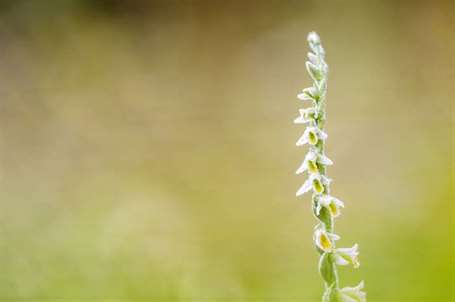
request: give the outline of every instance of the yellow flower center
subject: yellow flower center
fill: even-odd
[[[324,191],[324,187],[320,181],[321,180],[315,179],[313,181],[313,186],[315,191],[320,194],[321,193]]]
[[[331,214],[333,215],[331,216],[337,216],[338,212],[338,209],[336,205],[334,204],[336,203],[331,202],[329,205],[329,209]]]
[[[309,143],[312,145],[316,145],[318,141],[318,138],[316,134],[312,131],[310,131],[308,135]]]
[[[311,173],[317,173],[318,171],[318,166],[316,162],[314,161],[308,161],[308,171]]]
[[[324,234],[321,234],[320,237],[320,244],[323,250],[330,250],[332,246],[332,244],[328,237]]]

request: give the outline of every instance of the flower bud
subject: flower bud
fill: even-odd
[[[320,44],[320,38],[318,34],[315,32],[313,31],[309,33],[307,37],[307,42],[308,40],[309,44]]]

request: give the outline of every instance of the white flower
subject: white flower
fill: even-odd
[[[304,183],[297,192],[296,196],[304,195],[303,194],[313,189],[314,193],[319,194],[323,193],[325,190],[325,186],[329,185],[331,181],[331,179],[325,176],[318,173],[313,173],[315,174],[310,174],[309,178]]]
[[[319,173],[319,165],[332,165],[333,163],[329,158],[324,155],[320,154],[317,154],[317,153],[313,151],[309,151],[301,165],[296,172],[296,174],[300,174],[304,172],[304,171],[308,171],[310,173]]]
[[[297,95],[297,98],[303,101],[309,101],[314,100],[315,102],[318,98],[318,89],[314,87],[310,87],[303,89],[301,93]]]
[[[296,172],[296,174],[300,174],[307,170],[311,173],[318,173],[319,171],[317,164],[317,160],[318,154],[313,151],[309,151],[305,157],[305,158],[301,165]]]
[[[335,240],[339,240],[341,238],[337,235],[332,233],[327,232],[321,228],[317,228],[315,231],[314,235],[314,239],[316,246],[320,249],[325,252],[330,252],[333,250],[334,246],[334,242]]]
[[[313,101],[317,103],[326,93],[327,91],[327,82],[325,78],[322,78],[317,81],[312,85],[314,86],[303,89],[301,93],[297,95],[297,98],[303,101]],[[320,69],[322,73],[327,73],[328,71],[327,66],[323,64],[321,66],[316,68]],[[306,63],[309,64],[313,65],[310,61]]]
[[[322,195],[318,200],[318,202],[316,210],[316,214],[319,215],[321,208],[324,207],[328,210],[332,217],[336,217],[340,215],[340,208],[344,207],[344,203],[340,200],[332,196],[328,195]]]
[[[315,108],[310,107],[310,108],[303,109],[299,109],[300,116],[295,119],[294,122],[296,124],[302,124],[307,123],[316,119],[317,119],[317,112]]]
[[[319,140],[326,140],[328,136],[325,132],[320,129],[316,127],[307,127],[304,132],[302,136],[299,139],[296,144],[296,146],[301,146],[305,144],[315,145],[317,144]]]
[[[362,290],[364,286],[364,284],[362,280],[357,287],[345,287],[338,291],[338,296],[341,302],[366,302],[366,293],[360,290]]]
[[[352,264],[354,268],[358,268],[360,265],[358,258],[359,253],[357,244],[356,243],[353,247],[349,248],[337,248],[334,253],[335,257],[335,261],[337,265],[347,265]]]
[[[325,71],[327,71],[321,66],[316,65],[309,61],[308,60],[305,64],[307,70],[310,75],[315,81],[319,81],[323,79],[325,75]]]

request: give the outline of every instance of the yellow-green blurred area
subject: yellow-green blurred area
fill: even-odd
[[[321,35],[330,69],[327,125],[327,155],[336,163],[327,171],[333,180],[332,193],[347,204],[336,224],[336,232],[342,237],[338,246],[360,245],[361,269],[340,268],[341,285],[352,286],[365,279],[369,302],[455,301],[453,156],[454,44],[454,1],[360,1],[247,0],[77,1],[0,1],[0,301],[319,301],[323,288],[317,269],[318,257],[312,242],[312,231],[316,221],[311,213],[310,196],[297,199],[294,194],[305,178],[294,173],[305,155],[305,148],[294,147],[304,128],[292,123],[303,103],[294,96],[311,83],[304,66],[308,49],[305,35],[313,29]]]

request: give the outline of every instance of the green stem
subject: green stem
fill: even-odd
[[[327,259],[328,267],[331,271],[331,275],[333,276],[334,282],[330,284],[325,281],[325,287],[328,288],[332,286],[335,288],[338,288],[339,284],[337,267],[333,260],[332,254],[329,254]],[[325,228],[328,232],[333,233],[334,231],[334,219],[325,208],[320,211],[320,219],[324,224]],[[321,98],[318,105],[319,109],[320,117],[316,120],[316,125],[320,130],[324,130],[325,118],[326,115],[325,110],[325,99]],[[319,140],[317,145],[315,146],[319,154],[325,154],[325,140]],[[326,176],[326,166],[320,164],[319,168],[320,174]],[[329,185],[324,185],[324,189],[326,194],[330,193]],[[315,199],[315,196],[312,197]],[[316,202],[315,200],[312,202]]]

